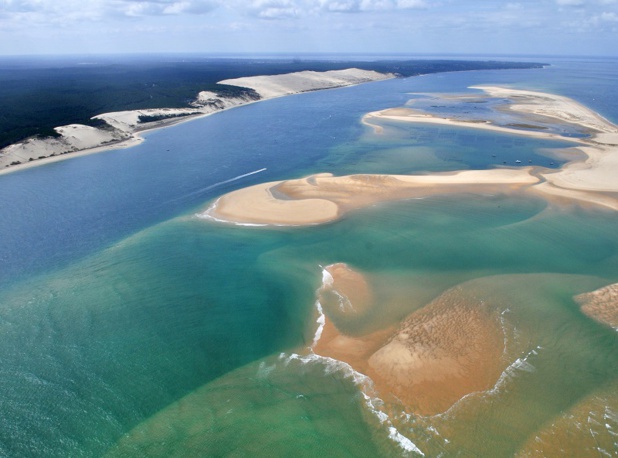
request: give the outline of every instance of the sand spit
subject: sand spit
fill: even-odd
[[[506,365],[502,359],[504,348],[504,337],[499,314],[491,306],[480,301],[459,287],[452,288],[421,309],[411,314],[396,328],[392,327],[361,336],[347,335],[335,326],[330,317],[345,321],[342,312],[353,313],[358,310],[380,305],[374,302],[367,281],[362,274],[343,264],[335,264],[326,268],[331,274],[330,281],[324,282],[318,293],[320,304],[327,294],[344,298],[345,307],[339,307],[336,300],[324,306],[325,324],[321,337],[312,350],[317,354],[343,361],[373,380],[380,397],[402,403],[410,410],[422,415],[431,415],[444,412],[468,393],[491,389]]]
[[[559,170],[538,168],[498,169],[410,176],[394,175],[355,175],[336,177],[326,173],[314,175],[301,179],[267,183],[235,191],[221,197],[202,214],[207,217],[230,223],[268,225],[296,225],[319,224],[335,220],[351,210],[372,205],[378,202],[423,197],[439,194],[461,193],[509,192],[526,187],[533,192],[556,201],[579,202],[618,210],[618,132],[618,127],[588,108],[566,97],[537,92],[493,87],[477,86],[491,96],[507,98],[514,102],[508,108],[525,116],[549,118],[557,124],[573,124],[585,128],[591,137],[568,139],[578,144],[584,159],[571,161]],[[485,122],[458,120],[442,118],[407,108],[392,108],[364,115],[363,123],[374,128],[377,134],[384,132],[379,120],[406,122],[440,124],[489,130],[517,135],[554,140],[567,140],[559,134],[532,129],[517,129]]]
[[[579,295],[574,298],[580,305],[583,312],[592,318],[602,323],[609,325],[618,331],[618,282],[592,292]]]
[[[239,224],[292,225],[321,224],[337,219],[350,210],[365,207],[378,202],[425,197],[435,195],[453,193],[499,193],[507,190],[511,191],[537,183],[539,179],[532,175],[532,168],[521,168],[517,169],[498,169],[483,171],[467,171],[430,175],[355,175],[336,177],[331,174],[318,174],[300,179],[266,183],[234,191],[221,197],[204,212],[202,216]]]
[[[618,173],[618,127],[592,110],[569,98],[557,95],[538,92],[488,86],[476,86],[472,88],[483,90],[492,97],[507,98],[513,103],[507,106],[511,111],[521,114],[525,123],[527,117],[538,117],[549,118],[558,125],[574,125],[582,127],[590,134],[589,138],[569,138],[568,140],[579,144],[578,148],[585,156],[585,160],[568,162],[562,169],[555,171],[542,171],[539,175],[544,181],[534,189],[545,195],[587,202],[618,210],[618,199],[609,193],[618,193],[618,182],[615,178]],[[554,133],[535,130],[516,129],[487,122],[482,122],[443,118],[408,108],[394,108],[367,114],[362,121],[380,134],[382,127],[375,121],[386,120],[405,122],[438,124],[488,130],[543,139],[564,140],[566,138]]]
[[[8,146],[0,150],[0,173],[13,170],[17,167],[39,165],[41,160],[51,161],[74,157],[78,154],[89,154],[116,148],[124,148],[136,145],[143,140],[139,133],[149,130],[165,127],[227,109],[261,100],[304,92],[341,87],[393,78],[395,75],[354,69],[322,72],[301,72],[283,75],[261,76],[226,80],[218,83],[255,89],[260,97],[242,96],[230,97],[207,91],[200,92],[188,108],[166,108],[123,111],[100,114],[92,118],[107,123],[102,127],[94,127],[78,124],[56,127],[57,137],[31,138]]]

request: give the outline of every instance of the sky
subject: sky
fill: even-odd
[[[618,0],[285,0],[0,0],[0,55],[49,54],[152,53],[178,52],[189,53],[293,53],[428,54],[559,55],[618,55]]]

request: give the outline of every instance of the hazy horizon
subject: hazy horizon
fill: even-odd
[[[498,1],[489,3],[478,0],[455,1],[451,0],[263,0],[238,1],[204,0],[97,0],[88,2],[39,0],[0,0],[0,55],[131,54],[152,53],[257,54],[316,54],[337,52],[341,54],[516,55],[539,55],[616,56],[618,47],[618,0],[584,0]]]

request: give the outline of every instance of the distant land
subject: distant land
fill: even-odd
[[[149,57],[117,58],[91,56],[87,58],[0,58],[0,105],[4,108],[0,118],[0,169],[64,154],[104,147],[123,146],[126,141],[136,139],[135,132],[160,127],[241,104],[288,94],[350,85],[392,77],[407,77],[431,73],[491,69],[541,68],[545,64],[526,62],[431,60],[386,60],[364,61],[279,59],[249,59]],[[283,89],[256,91],[255,87],[264,88],[264,80],[253,86],[246,84],[248,77],[282,75],[299,74],[302,80],[286,80],[287,88]],[[333,73],[333,78],[307,85],[307,72],[331,72],[351,69],[362,71],[345,75]]]

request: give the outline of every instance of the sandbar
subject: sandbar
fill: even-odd
[[[239,224],[278,225],[295,225],[318,224],[334,221],[349,211],[371,205],[378,202],[417,198],[452,193],[497,193],[514,190],[535,184],[540,180],[532,174],[532,167],[514,169],[496,169],[484,171],[475,170],[429,175],[379,175],[363,174],[337,177],[327,173],[313,175],[304,178],[266,183],[245,188],[223,195],[197,216]]]
[[[527,192],[535,193],[553,201],[595,205],[618,211],[618,127],[592,110],[567,97],[551,94],[490,86],[474,86],[493,97],[507,98],[512,102],[507,109],[522,115],[524,127],[527,115],[551,120],[555,125],[575,125],[585,130],[590,136],[582,138],[568,138],[582,154],[580,158],[573,160],[557,170],[535,167],[507,168],[421,175],[353,175],[336,177],[326,172],[303,178],[268,183],[246,188],[224,195],[202,212],[201,216],[235,224],[280,225],[297,225],[320,224],[336,220],[351,210],[369,206],[378,202],[417,198],[440,194],[464,193],[512,192],[526,188]],[[484,122],[445,118],[403,107],[371,112],[364,116],[362,122],[373,128],[378,135],[384,132],[379,120],[416,123],[428,123],[488,130],[516,135],[553,140],[568,140],[559,134],[536,129],[521,129]]]
[[[614,283],[594,291],[578,295],[574,299],[580,304],[582,312],[596,320],[612,327],[618,332],[618,283]]]
[[[393,326],[360,336],[347,334],[337,327],[331,317],[343,322],[357,314],[366,312],[371,307],[384,305],[373,300],[371,290],[364,275],[340,263],[324,268],[327,273],[317,294],[325,312],[324,327],[312,350],[317,354],[346,362],[356,370],[370,377],[378,393],[383,399],[403,404],[408,409],[420,415],[434,415],[445,411],[467,394],[489,389],[496,383],[505,365],[502,357],[504,350],[504,337],[499,314],[492,306],[481,303],[461,287],[454,287],[404,319],[398,327]],[[329,295],[337,300],[322,302]]]

